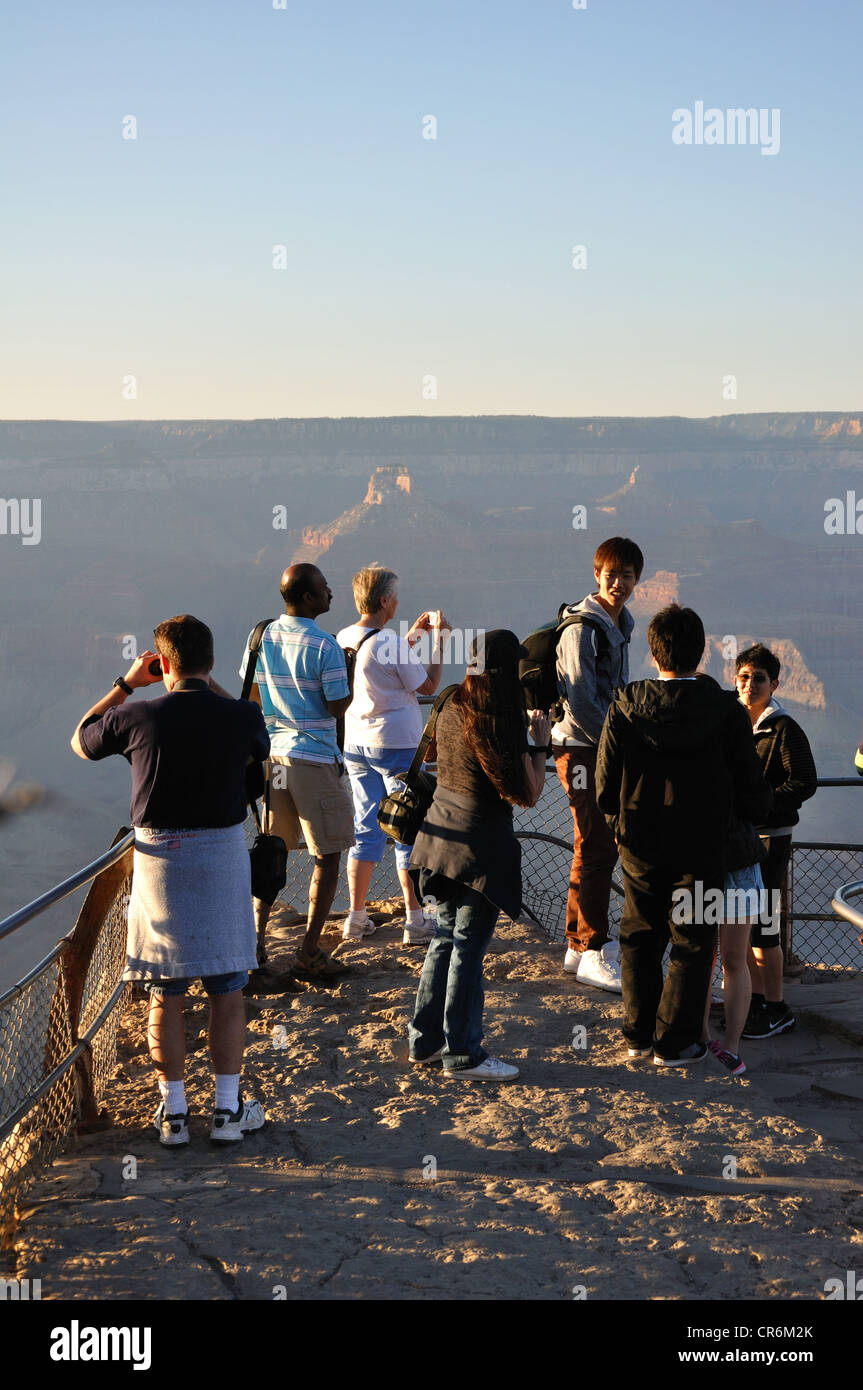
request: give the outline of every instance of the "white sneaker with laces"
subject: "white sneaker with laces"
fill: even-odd
[[[411,927],[405,919],[402,944],[406,946],[417,944],[425,944],[432,940],[435,934],[436,923],[434,918],[424,915],[422,923]]]
[[[245,1101],[240,1097],[237,1111],[233,1113],[226,1109],[218,1109],[214,1111],[210,1134],[211,1141],[218,1143],[233,1143],[242,1141],[244,1134],[263,1128],[265,1121],[265,1116],[260,1101]]]
[[[601,950],[587,950],[582,953],[577,974],[579,982],[614,993],[622,994],[618,947],[616,942],[610,941],[604,944]]]
[[[519,1069],[496,1058],[489,1056],[476,1067],[453,1070],[444,1069],[444,1075],[461,1079],[472,1079],[484,1081],[509,1081],[515,1079],[519,1074]]]
[[[164,1100],[159,1105],[153,1119],[153,1125],[159,1133],[161,1144],[165,1146],[178,1146],[188,1144],[190,1140],[188,1122],[190,1113],[188,1109],[183,1115],[179,1114],[165,1115]]]
[[[367,912],[363,921],[356,923],[352,923],[349,916],[345,921],[342,931],[342,941],[358,941],[375,933],[377,927]]]
[[[567,947],[564,962],[564,971],[568,973],[573,973],[577,974],[581,960],[581,954],[575,951],[571,947]]]

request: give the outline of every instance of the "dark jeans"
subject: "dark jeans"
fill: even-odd
[[[705,1002],[711,974],[717,931],[716,925],[677,924],[671,919],[672,893],[679,887],[695,892],[694,876],[678,866],[654,866],[639,860],[621,845],[620,854],[625,887],[624,904],[620,928],[620,957],[624,1014],[623,1033],[630,1045],[641,1047],[653,1045],[660,1056],[672,1057],[701,1039]],[[670,962],[664,985],[662,975],[662,957],[670,936],[672,943]],[[722,874],[702,879],[703,891],[724,886]]]
[[[422,1060],[443,1047],[442,1063],[446,1071],[478,1066],[488,1054],[482,1049],[484,992],[482,973],[483,959],[493,934],[499,909],[480,893],[441,875],[434,875],[425,888],[437,898],[437,927],[425,958],[418,989],[414,1016],[409,1026],[410,1056]]]
[[[566,791],[573,817],[573,852],[566,912],[566,942],[573,951],[598,950],[609,940],[608,914],[612,875],[618,856],[613,835],[596,802],[595,772],[597,748],[580,747],[555,755],[557,774]]]

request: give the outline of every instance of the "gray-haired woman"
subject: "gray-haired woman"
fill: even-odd
[[[376,820],[381,799],[397,785],[397,775],[408,769],[422,734],[423,716],[416,696],[433,694],[439,685],[442,663],[440,649],[432,651],[432,660],[424,666],[412,646],[426,633],[439,644],[438,634],[451,627],[442,614],[423,612],[403,638],[386,627],[393,621],[398,605],[398,575],[380,567],[365,567],[354,576],[353,589],[359,620],[336,634],[339,645],[357,650],[353,700],[346,713],[344,758],[350,778],[355,810],[355,846],[349,851],[348,874],[351,909],[343,929],[344,940],[359,940],[375,931],[365,903],[374,866],[382,859],[387,839]],[[434,923],[425,917],[407,872],[411,846],[395,845],[397,871],[405,902],[404,945],[425,944],[434,935]]]

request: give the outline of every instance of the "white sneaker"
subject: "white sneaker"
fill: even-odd
[[[408,946],[418,944],[426,944],[434,938],[436,924],[434,919],[424,915],[422,923],[412,926],[405,920],[402,942],[403,945]]]
[[[579,982],[614,993],[622,994],[622,987],[617,942],[609,941],[599,950],[590,950],[582,952],[577,974]]]
[[[581,961],[581,954],[575,951],[571,947],[567,947],[564,962],[564,971],[568,973],[578,973],[579,966]]]
[[[183,1114],[165,1115],[164,1101],[161,1101],[153,1119],[153,1125],[159,1132],[161,1144],[165,1146],[176,1146],[188,1144],[190,1140],[188,1125],[189,1115],[189,1109]]]
[[[473,1079],[485,1081],[509,1081],[515,1079],[519,1074],[518,1068],[488,1055],[482,1063],[475,1067],[453,1070],[444,1069],[444,1076],[464,1079]]]
[[[345,921],[342,931],[342,941],[358,941],[375,933],[376,925],[366,911],[364,920],[358,923],[352,923],[349,916]]]
[[[218,1143],[233,1143],[242,1141],[244,1134],[262,1128],[265,1123],[265,1116],[260,1101],[245,1101],[240,1097],[237,1111],[233,1113],[226,1109],[218,1109],[214,1111],[210,1134],[211,1141]]]

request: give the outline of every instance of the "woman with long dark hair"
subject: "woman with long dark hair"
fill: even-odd
[[[412,1063],[442,1062],[446,1075],[469,1079],[502,1081],[515,1079],[519,1069],[490,1056],[482,1049],[483,962],[500,910],[515,919],[521,912],[521,850],[512,827],[512,805],[535,806],[543,787],[551,724],[546,714],[535,711],[528,722],[518,675],[518,659],[527,654],[511,631],[497,630],[484,634],[473,647],[465,680],[441,709],[436,728],[438,779],[434,800],[413,848],[410,869],[421,900],[436,902],[437,927],[425,958],[409,1033]],[[537,746],[529,748],[528,731]]]

